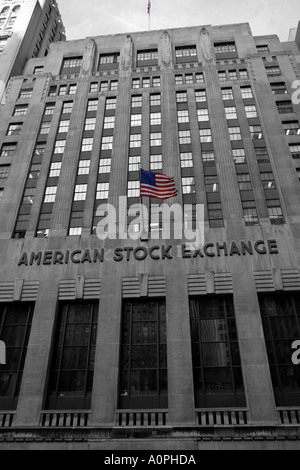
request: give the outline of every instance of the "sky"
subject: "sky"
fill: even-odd
[[[151,30],[202,25],[218,25],[249,22],[254,36],[272,34],[277,34],[281,41],[287,41],[290,28],[296,28],[300,19],[300,0],[164,0],[151,0],[151,21],[150,26]],[[81,39],[86,37],[148,30],[147,0],[57,0],[66,30],[68,40]]]

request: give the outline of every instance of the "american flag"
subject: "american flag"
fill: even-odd
[[[143,196],[153,197],[159,199],[166,199],[177,196],[178,192],[175,186],[174,179],[165,175],[160,173],[156,173],[148,171],[141,169],[141,190],[140,195]]]
[[[151,0],[148,0],[148,3],[147,14],[150,14],[151,6]]]

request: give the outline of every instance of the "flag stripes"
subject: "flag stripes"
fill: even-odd
[[[177,196],[178,192],[175,186],[174,179],[163,174],[159,173],[155,173],[147,171],[141,169],[141,196],[153,197],[159,199],[165,199]]]

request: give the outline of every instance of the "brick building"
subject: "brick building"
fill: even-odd
[[[7,364],[0,366],[0,435],[2,448],[192,449],[219,448],[243,448],[300,448],[300,366],[292,365],[292,342],[300,337],[300,175],[300,107],[293,98],[293,84],[300,74],[300,56],[298,40],[281,43],[276,35],[253,37],[248,23],[235,25],[197,27],[97,37],[51,44],[48,56],[28,60],[22,75],[11,78],[0,114],[0,188],[0,339],[6,343]],[[186,240],[162,239],[161,225],[150,222],[150,235],[155,231],[159,239],[99,240],[95,231],[100,220],[97,209],[102,202],[118,206],[119,196],[127,195],[128,206],[139,201],[139,168],[174,176],[179,195],[167,203],[205,204],[205,244],[200,250],[188,250]]]

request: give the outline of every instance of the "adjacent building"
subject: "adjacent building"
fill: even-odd
[[[65,40],[65,32],[61,17],[55,0],[0,0],[0,102],[3,96],[5,88],[11,76],[21,75],[25,64],[28,59],[32,57],[43,57],[47,55],[51,43],[57,41]],[[35,73],[39,73],[39,65],[37,64]]]
[[[22,75],[10,79],[0,121],[0,185],[2,189],[0,208],[0,338],[6,345],[7,365],[0,365],[0,435],[2,448],[194,449],[241,448],[300,448],[300,366],[292,363],[293,342],[300,339],[300,108],[293,85],[300,77],[300,52],[296,42],[281,43],[276,35],[253,37],[248,23],[222,26],[204,26],[97,37],[51,44],[47,56],[29,59]],[[128,212],[133,203],[140,203],[140,168],[174,177],[179,194],[167,204],[190,205],[184,227],[195,226],[197,204],[204,204],[205,236],[203,246],[191,249],[186,238],[164,237],[163,219],[150,218],[148,236],[131,238],[140,229],[131,212],[126,219],[126,206],[119,211],[119,196],[126,196]],[[100,204],[110,204],[117,209],[116,239],[99,240],[96,230],[105,215],[97,210]],[[144,203],[158,213],[155,200],[144,198]]]

